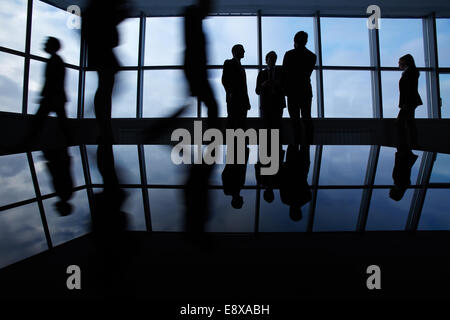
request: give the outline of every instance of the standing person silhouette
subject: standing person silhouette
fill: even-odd
[[[294,49],[286,52],[283,61],[283,87],[288,100],[288,111],[294,125],[296,143],[299,139],[301,125],[300,118],[300,113],[303,120],[304,128],[303,133],[305,133],[308,141],[312,138],[311,108],[312,98],[312,90],[310,78],[316,62],[316,55],[305,47],[308,40],[308,33],[301,31],[296,33],[294,40]]]
[[[399,84],[399,89],[400,93],[399,104],[400,109],[397,117],[399,138],[399,145],[403,148],[410,148],[417,143],[417,135],[415,123],[415,110],[418,106],[423,104],[420,96],[418,92],[418,81],[420,74],[416,67],[414,59],[410,54],[406,54],[399,59],[399,67],[403,72]]]
[[[105,141],[112,142],[113,136],[111,122],[112,94],[115,80],[115,75],[118,71],[120,65],[118,60],[114,53],[113,49],[119,45],[119,35],[117,29],[117,25],[126,18],[126,11],[124,7],[123,0],[91,0],[88,8],[83,17],[83,25],[82,30],[87,44],[88,52],[88,67],[96,71],[98,75],[98,88],[95,95],[94,103],[96,118],[100,131],[100,141]]]
[[[234,129],[244,127],[248,111],[251,107],[248,94],[247,86],[246,73],[241,64],[241,60],[244,56],[245,51],[243,46],[241,44],[237,44],[232,47],[232,52],[233,58],[225,61],[223,66],[222,83],[225,89],[226,93],[227,110],[228,116],[229,126]]]
[[[35,139],[38,132],[42,127],[47,116],[50,112],[54,112],[57,114],[61,130],[65,136],[66,141],[70,143],[70,135],[68,130],[66,110],[65,109],[65,104],[67,101],[65,90],[65,68],[64,63],[60,56],[57,53],[61,47],[60,41],[53,37],[48,37],[43,50],[51,55],[47,63],[45,71],[45,82],[41,94],[40,106],[32,123],[31,127],[26,136],[25,140],[25,145],[28,146],[31,141]]]
[[[282,87],[282,67],[276,66],[277,56],[274,51],[270,51],[266,56],[267,69],[266,68],[259,72],[257,79],[256,92],[261,98],[261,115],[265,127],[271,129],[280,127],[283,110],[286,106],[285,98]]]
[[[202,22],[207,16],[210,10],[211,4],[211,0],[199,0],[197,5],[188,6],[184,14],[185,47],[184,72],[190,87],[191,95],[198,97],[199,101],[204,102],[208,110],[208,118],[209,126],[214,126],[217,118],[217,103],[208,80],[206,64],[207,64],[205,35],[204,35]]]

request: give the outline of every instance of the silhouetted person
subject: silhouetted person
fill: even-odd
[[[280,196],[283,203],[287,204],[290,208],[289,214],[291,219],[294,221],[298,221],[302,219],[302,212],[301,208],[312,199],[311,191],[307,181],[307,179],[310,167],[310,145],[301,145],[299,150],[299,146],[294,144],[288,146],[286,157],[286,161],[282,165],[280,175]]]
[[[233,208],[238,209],[242,208],[244,201],[243,197],[240,194],[240,192],[243,187],[245,183],[247,166],[249,154],[249,149],[246,145],[246,156],[244,164],[238,164],[236,160],[233,164],[226,164],[221,176],[224,190],[224,194],[232,196],[231,204]]]
[[[286,52],[283,61],[283,86],[288,102],[288,108],[289,114],[294,123],[294,129],[296,133],[296,143],[298,143],[301,128],[300,113],[303,120],[304,128],[303,132],[308,140],[312,139],[312,134],[313,130],[311,120],[312,87],[311,86],[310,78],[316,62],[316,55],[305,47],[308,40],[308,33],[301,31],[294,36],[294,49]]]
[[[184,69],[186,77],[190,87],[191,95],[198,97],[199,101],[204,102],[208,110],[208,115],[209,125],[214,125],[217,117],[217,103],[210,85],[208,79],[206,64],[207,64],[205,35],[204,35],[202,23],[207,16],[209,12],[211,4],[211,0],[199,0],[197,5],[188,6],[185,12],[184,26],[185,36],[185,52]]]
[[[45,71],[45,82],[41,94],[40,106],[36,114],[31,127],[26,136],[25,140],[25,144],[29,144],[32,140],[36,139],[36,136],[43,126],[46,118],[50,112],[54,112],[57,114],[61,130],[65,136],[66,142],[70,142],[70,136],[68,128],[65,104],[67,100],[65,90],[65,68],[64,63],[60,56],[57,53],[61,47],[60,41],[53,37],[48,37],[44,47],[45,51],[50,54],[50,58],[47,63]]]
[[[245,51],[241,43],[233,46],[232,50],[233,58],[228,60],[225,60],[223,68],[222,83],[225,89],[226,93],[227,110],[229,125],[232,128],[241,128],[245,126],[245,121],[247,117],[247,112],[251,107],[248,94],[247,86],[246,73],[241,64],[241,60],[244,56]]]
[[[411,183],[410,177],[412,168],[418,157],[418,156],[412,153],[411,149],[404,149],[398,148],[395,157],[395,163],[392,175],[394,187],[390,189],[390,196],[393,200],[398,201],[402,199],[408,187]]]
[[[112,141],[111,113],[112,97],[115,79],[115,75],[118,71],[119,63],[114,53],[113,49],[119,45],[119,36],[117,26],[127,16],[123,6],[124,0],[91,0],[88,8],[83,16],[83,30],[87,44],[88,68],[95,70],[98,75],[98,88],[95,95],[94,102],[95,112],[100,131],[100,140]]]
[[[62,216],[66,216],[72,213],[72,206],[69,201],[73,194],[73,190],[74,186],[71,171],[71,160],[67,148],[63,147],[62,148],[48,149],[44,149],[43,152],[44,156],[47,161],[46,165],[51,176],[54,189],[60,200],[55,203],[55,207],[58,213]]]
[[[418,106],[423,104],[420,96],[418,92],[418,81],[420,74],[415,64],[414,59],[409,53],[399,59],[399,67],[403,72],[399,84],[400,97],[399,100],[399,106],[400,110],[397,118],[399,137],[399,144],[403,147],[411,147],[417,143],[417,132],[415,124],[415,110]]]
[[[285,98],[282,87],[282,67],[276,66],[277,55],[274,51],[270,51],[266,56],[267,69],[266,68],[259,72],[257,79],[256,90],[256,94],[260,95],[261,99],[261,116],[264,122],[265,128],[271,128],[269,129],[279,128],[280,126],[283,110],[286,106]]]

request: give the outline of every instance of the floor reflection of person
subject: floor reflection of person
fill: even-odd
[[[399,84],[400,97],[399,100],[399,108],[400,108],[397,119],[399,139],[399,144],[403,147],[412,147],[417,144],[417,130],[415,124],[415,110],[418,106],[423,104],[420,96],[418,92],[418,81],[420,74],[415,64],[414,58],[409,53],[399,59],[399,67],[403,72]]]
[[[286,160],[282,165],[280,175],[280,196],[283,203],[289,206],[289,212],[290,218],[294,221],[298,221],[302,219],[302,207],[312,199],[312,194],[307,180],[310,167],[310,145],[301,145],[300,150],[298,145],[293,144],[288,146],[286,154]]]
[[[239,164],[236,162],[232,164],[226,164],[226,165],[222,173],[222,181],[225,195],[232,196],[231,204],[233,208],[238,209],[242,208],[244,201],[243,197],[240,194],[240,192],[243,187],[245,183],[247,166],[249,155],[249,149],[250,148],[246,147],[246,156],[244,164]]]
[[[395,162],[393,171],[392,175],[394,186],[390,190],[389,194],[392,199],[396,201],[400,201],[403,197],[407,189],[411,183],[411,172],[412,168],[418,157],[418,156],[413,153],[411,149],[405,148],[398,148],[395,157]]]

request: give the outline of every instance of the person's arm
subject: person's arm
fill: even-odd
[[[226,60],[224,63],[222,77],[222,83],[224,87],[227,94],[230,93],[231,93],[230,74],[230,68],[229,61]]]
[[[288,80],[289,70],[289,59],[288,52],[286,52],[283,59],[281,79],[281,85],[284,95],[286,95],[288,86],[289,78]]]
[[[257,78],[257,82],[255,91],[257,95],[260,95],[262,92],[262,75],[263,71],[260,71],[258,74]]]

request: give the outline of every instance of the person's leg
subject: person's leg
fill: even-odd
[[[217,127],[218,109],[217,103],[212,90],[208,82],[206,81],[202,87],[201,93],[199,97],[198,97],[200,101],[204,102],[207,108],[208,112],[208,127]]]
[[[57,113],[60,128],[64,135],[67,143],[71,144],[72,141],[70,133],[68,124],[66,110],[63,102],[61,105],[56,108],[56,115]]]
[[[288,99],[288,110],[292,123],[293,126],[295,143],[298,143],[300,140],[300,132],[301,128],[300,115],[300,101],[299,97],[293,96],[289,96]]]
[[[300,103],[301,114],[303,125],[303,131],[305,138],[306,136],[306,141],[311,142],[313,135],[313,129],[311,117],[311,109],[312,97],[308,96],[303,99]]]

